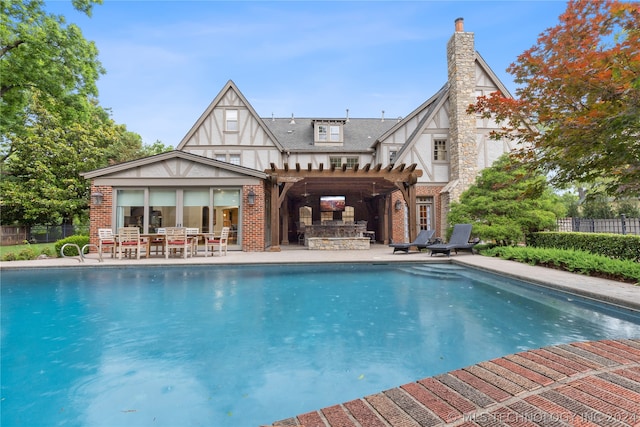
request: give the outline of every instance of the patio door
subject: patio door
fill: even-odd
[[[161,188],[121,189],[116,190],[116,204],[114,208],[115,229],[124,226],[137,226],[142,233],[156,233],[158,228],[169,227],[183,227],[198,228],[203,233],[213,232],[218,234],[224,226],[230,227],[229,248],[239,248],[241,240],[240,195],[242,191],[238,188],[215,189],[210,187],[189,189]]]

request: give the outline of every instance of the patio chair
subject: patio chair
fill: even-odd
[[[167,227],[165,230],[165,258],[168,259],[171,252],[177,253],[179,249],[181,254],[186,259],[190,252],[190,243],[187,234],[187,229],[183,227]]]
[[[227,253],[227,246],[230,228],[231,227],[223,227],[220,236],[217,237],[212,234],[205,237],[205,257],[209,256],[209,249],[210,247],[213,255],[215,252],[215,247],[218,246],[220,256],[222,256],[222,252],[224,247],[224,255],[228,254]]]
[[[114,236],[112,229],[98,229],[98,235],[99,239],[98,244],[98,249],[100,257],[101,257],[105,249],[108,249],[111,254],[111,258],[115,258],[116,250],[117,247],[116,236]]]
[[[407,243],[393,243],[388,245],[394,249],[393,253],[398,251],[408,253],[411,247],[416,247],[419,251],[426,248],[432,241],[433,235],[435,234],[435,230],[421,230],[418,234],[413,242]]]
[[[142,244],[142,239],[140,236],[140,231],[138,227],[122,227],[118,229],[117,243],[118,242],[119,259],[122,259],[123,252],[126,252],[128,256],[132,256],[132,251],[136,251],[136,258],[140,259],[141,250]]]
[[[197,255],[199,239],[200,229],[198,228],[191,228],[187,227],[186,230],[190,245],[190,249],[191,255],[192,257],[196,255]]]
[[[479,243],[479,239],[475,239],[471,242],[469,241],[472,229],[472,224],[455,224],[451,237],[448,243],[440,243],[429,245],[426,248],[431,251],[430,256],[434,254],[441,253],[446,254],[446,256],[450,256],[451,251],[454,250],[457,255],[458,250],[470,250],[473,255],[474,253],[473,247]]]

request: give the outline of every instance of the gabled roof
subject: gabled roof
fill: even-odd
[[[256,178],[265,179],[267,175],[261,171],[212,159],[187,152],[176,150],[163,153],[98,169],[80,174],[87,179],[93,179],[120,172],[169,160],[177,159],[181,159],[225,170],[231,172]]]
[[[396,124],[398,120],[357,118],[343,119],[295,118],[264,118],[264,123],[277,138],[286,151],[299,152],[370,152],[374,141]],[[343,144],[338,146],[318,144],[314,144],[314,122],[325,122],[343,122]]]
[[[399,127],[419,114],[425,112],[423,117],[407,140],[397,154],[396,158],[400,159],[403,153],[411,149],[417,139],[422,131],[426,123],[432,119],[434,115],[449,97],[450,86],[447,82],[439,91],[424,103],[417,108],[396,126],[380,138],[381,141],[390,135]],[[479,53],[475,51],[475,60],[478,65],[489,77],[499,90],[507,97],[512,98],[511,94],[493,71]]]
[[[193,136],[207,118],[218,105],[229,90],[234,91],[250,113],[264,130],[280,151],[285,151],[276,137],[272,134],[270,129],[266,127],[263,120],[259,117],[257,113],[249,102],[232,80],[229,80],[219,93],[213,100],[187,133],[182,139],[176,148],[178,150],[182,149]]]

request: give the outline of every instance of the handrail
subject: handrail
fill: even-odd
[[[80,263],[84,262],[84,259],[81,251],[79,246],[77,244],[73,243],[67,243],[62,246],[60,251],[62,259],[67,257],[64,252],[64,250],[67,246],[71,246],[76,248],[79,254],[79,256],[78,260]],[[71,257],[73,256],[68,256]]]
[[[85,258],[84,255],[85,248],[92,247],[96,248],[98,252],[98,258],[99,262],[103,262],[102,253],[100,249],[97,244],[88,243],[88,244],[83,245],[81,254],[83,259]]]
[[[83,264],[85,258],[84,255],[85,249],[91,247],[95,247],[98,251],[98,258],[99,262],[103,262],[102,254],[97,245],[89,243],[90,244],[85,244],[81,250],[78,244],[72,243],[65,243],[61,248],[60,252],[62,258],[69,257],[65,255],[64,250],[67,246],[75,247],[79,254],[78,261]],[[72,256],[68,256],[71,258]]]

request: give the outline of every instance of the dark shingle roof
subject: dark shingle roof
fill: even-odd
[[[262,120],[285,149],[291,151],[315,151],[358,152],[369,151],[375,141],[397,123],[397,120],[379,119],[350,118],[343,126],[344,142],[342,146],[314,145],[314,121],[323,121],[324,119],[316,118],[295,118],[293,125],[290,118],[263,118]],[[325,119],[328,121],[345,121],[345,119]]]

